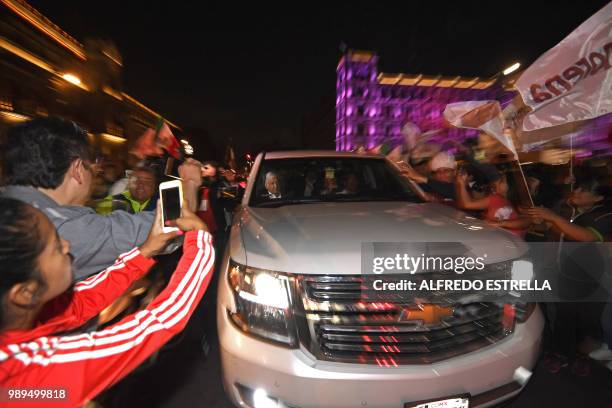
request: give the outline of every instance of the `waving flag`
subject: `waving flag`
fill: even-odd
[[[129,152],[141,159],[148,157],[158,157],[163,156],[164,150],[173,157],[177,159],[181,159],[181,148],[180,144],[173,134],[168,125],[160,118],[156,130],[148,129],[137,139],[131,151]]]
[[[611,68],[612,46],[612,2],[608,4],[588,19],[557,45],[542,55],[520,76],[515,85],[525,102],[532,110],[523,120],[523,130],[529,131],[597,117],[612,112],[612,72]]]
[[[158,124],[156,135],[156,144],[164,149],[169,154],[176,159],[181,159],[182,154],[181,151],[181,146],[179,142],[173,134],[167,123],[162,119],[160,117],[160,121]]]
[[[152,129],[147,129],[136,141],[131,151],[130,152],[140,159],[144,159],[146,157],[158,157],[163,155],[163,149],[156,144],[156,132]]]
[[[448,104],[445,109],[443,114],[445,119],[452,125],[459,128],[479,129],[492,136],[517,157],[517,152],[511,135],[504,127],[504,118],[501,107],[498,101],[467,101]]]

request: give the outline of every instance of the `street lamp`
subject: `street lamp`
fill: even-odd
[[[506,76],[517,70],[520,66],[521,64],[518,62],[515,63],[503,70],[503,74]]]

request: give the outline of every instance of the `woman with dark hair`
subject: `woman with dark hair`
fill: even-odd
[[[122,378],[183,329],[205,291],[211,278],[214,261],[214,251],[205,224],[186,209],[176,223],[180,231],[163,233],[158,215],[145,244],[120,256],[114,264],[102,272],[72,286],[70,244],[59,236],[55,228],[43,213],[28,204],[14,199],[0,198],[0,345],[0,382],[4,390],[33,389],[46,392],[30,402],[61,402],[70,406],[80,406]],[[185,231],[182,257],[167,287],[144,309],[101,331],[72,335],[61,334],[75,331],[111,304],[135,281],[144,276],[155,262],[152,257],[157,254],[176,236],[182,235]],[[23,396],[8,393],[8,402],[23,407]]]

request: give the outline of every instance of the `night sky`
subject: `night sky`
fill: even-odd
[[[238,151],[255,151],[261,148],[300,148],[302,123],[306,117],[310,127],[319,120],[332,129],[327,133],[333,137],[333,114],[335,99],[335,70],[340,56],[339,45],[344,41],[350,48],[376,50],[380,57],[379,70],[390,73],[398,72],[474,76],[491,76],[517,60],[526,66],[548,49],[554,46],[581,23],[605,5],[606,1],[545,2],[535,1],[503,1],[471,2],[466,1],[338,2],[283,2],[277,7],[260,2],[165,2],[158,4],[142,1],[30,1],[30,3],[66,31],[81,41],[87,37],[110,38],[116,43],[124,59],[123,89],[185,128],[193,127],[205,130],[217,145],[224,145],[231,136]],[[334,148],[334,140],[319,143],[322,147]]]

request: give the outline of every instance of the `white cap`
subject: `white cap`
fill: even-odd
[[[439,152],[431,159],[430,166],[431,171],[436,171],[443,168],[456,169],[457,165],[455,160],[453,156],[445,152]]]

